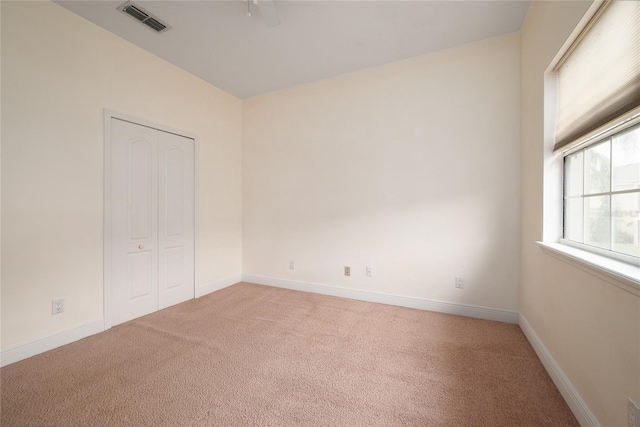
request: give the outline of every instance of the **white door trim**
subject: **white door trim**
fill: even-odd
[[[115,118],[121,120],[189,138],[194,140],[194,298],[200,297],[199,288],[199,200],[199,141],[195,134],[170,127],[113,110],[104,108],[104,186],[103,190],[104,210],[103,278],[104,296],[103,312],[105,330],[110,329],[112,325],[111,310],[111,218],[111,120]]]

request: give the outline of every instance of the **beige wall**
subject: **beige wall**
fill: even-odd
[[[535,243],[543,238],[543,190],[545,161],[544,156],[544,73],[550,63],[589,7],[591,2],[556,2],[534,1],[521,30],[522,63],[522,267],[520,297],[520,310],[602,426],[627,426],[626,414],[627,396],[640,402],[640,298],[546,254]]]
[[[626,396],[640,402],[640,299],[543,253],[534,242],[543,238],[543,72],[588,7],[589,2],[533,2],[520,36],[512,35],[372,69],[248,100],[244,103],[49,2],[1,2],[0,16],[1,39],[2,237],[2,349],[102,317],[103,111],[105,107],[197,134],[200,142],[200,285],[242,273],[304,281],[521,311],[602,425],[626,425]],[[51,317],[49,304],[54,297],[66,298],[65,314]],[[466,290],[453,289],[453,276],[464,275]],[[344,264],[353,267],[350,279],[341,275]],[[365,265],[373,266],[373,278],[365,278]],[[295,271],[288,270],[289,259],[297,262]]]
[[[49,2],[2,2],[2,333],[2,348],[26,341],[103,317],[103,108],[108,108],[196,134],[200,144],[200,191],[199,280],[201,285],[241,273],[242,204],[241,199],[241,101]],[[51,316],[51,299],[65,297],[65,313]]]
[[[409,296],[516,310],[519,272],[520,163],[519,144],[519,36],[515,34],[351,74],[247,100],[243,104],[243,273]],[[465,290],[454,289],[454,277],[459,274],[465,278]],[[365,266],[373,267],[373,278],[365,277]],[[351,278],[342,274],[345,265],[352,267]],[[289,260],[295,260],[295,271],[288,270]]]

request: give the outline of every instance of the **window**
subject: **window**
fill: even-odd
[[[564,238],[569,241],[579,243],[633,257],[640,257],[640,123],[608,137],[600,139],[586,147],[567,153],[564,158]]]
[[[640,262],[640,2],[616,1],[605,1],[591,21],[554,68],[557,79],[557,109],[554,153],[563,153],[563,200],[563,242],[581,245],[581,247],[636,263]]]

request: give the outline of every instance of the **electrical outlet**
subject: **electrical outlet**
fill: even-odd
[[[366,268],[366,277],[372,277],[372,268],[368,266]]]
[[[289,268],[290,270],[294,270],[295,264],[294,266],[294,261],[292,260],[290,261],[289,262]]]
[[[455,278],[455,287],[461,289],[465,288],[464,287],[463,277],[457,276]]]
[[[349,266],[345,266],[344,269],[344,275],[346,276],[350,276],[350,268]]]
[[[640,427],[640,407],[630,398],[628,398],[628,427]]]
[[[58,298],[60,299],[56,299],[52,300],[52,315],[58,314],[63,312],[64,310],[64,299],[62,298]]]

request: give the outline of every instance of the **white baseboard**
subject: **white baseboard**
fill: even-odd
[[[242,274],[242,281],[247,282],[283,288],[352,299],[398,306],[483,319],[517,324],[519,319],[518,312],[500,309],[419,298],[395,295],[369,291],[319,284],[247,274]]]
[[[84,324],[68,328],[40,338],[6,348],[0,352],[0,367],[2,367],[70,343],[100,332],[104,331],[104,320],[102,319]]]
[[[454,303],[347,288],[253,275],[243,274],[224,278],[200,287],[198,296],[202,296],[232,285],[241,281],[295,290],[365,301],[471,317],[510,323],[518,323],[555,384],[582,427],[600,427],[599,423],[587,405],[524,317],[513,311],[472,305]],[[2,367],[104,331],[105,321],[101,319],[81,325],[74,326],[47,336],[9,347],[0,352],[0,367]]]
[[[0,352],[0,368],[16,362],[73,342],[105,330],[105,323],[103,319],[95,321],[62,330],[47,336],[9,347]],[[241,281],[241,275],[234,275],[199,287],[197,296],[202,296],[232,285]]]
[[[576,418],[582,427],[601,427],[599,423],[587,405],[574,387],[564,373],[525,318],[520,313],[520,318],[519,325],[538,356],[549,375],[565,400]]]
[[[197,293],[196,298],[200,297],[219,290],[240,282],[242,281],[242,276],[239,274],[231,276],[200,286]]]

